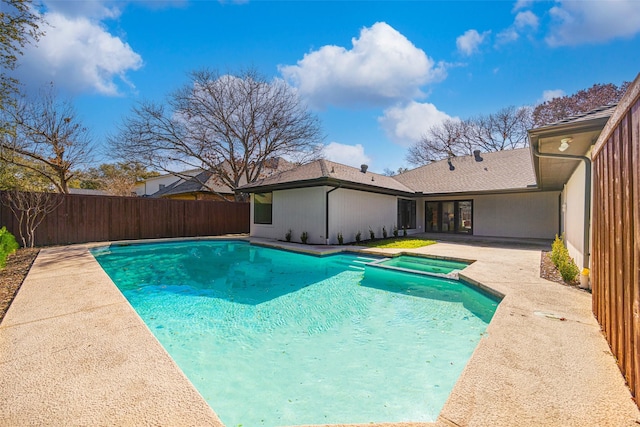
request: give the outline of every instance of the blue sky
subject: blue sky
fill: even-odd
[[[640,70],[640,4],[637,0],[583,1],[313,1],[44,1],[42,12],[49,25],[39,45],[27,47],[17,74],[30,90],[53,80],[62,96],[71,97],[85,125],[91,130],[96,146],[100,146],[136,102],[143,100],[163,101],[167,94],[188,82],[187,72],[207,67],[225,72],[254,67],[269,78],[282,78],[295,88],[321,120],[325,136],[325,155],[332,160],[356,166],[366,162],[374,172],[406,166],[406,148],[433,125],[448,117],[464,118],[494,112],[505,106],[534,105],[555,95],[570,94],[598,83],[620,83],[634,79]],[[114,161],[105,152],[98,162]]]

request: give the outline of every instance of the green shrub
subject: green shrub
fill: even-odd
[[[375,233],[370,227],[369,229],[370,238],[371,240],[375,239]]]
[[[338,232],[337,237],[339,245],[343,245],[344,237],[343,239],[343,234],[340,232]]]
[[[289,229],[285,236],[286,241],[289,242],[291,241],[292,234],[292,230],[290,229]]]
[[[564,237],[559,237],[556,233],[555,239],[552,245],[551,258],[552,261],[556,267],[559,265],[561,260],[566,256],[568,256],[568,251],[564,244]]]
[[[300,237],[303,244],[306,244],[308,239],[308,233],[305,231],[304,233],[303,231]]]
[[[398,228],[399,227],[395,226],[393,228],[393,235],[394,237],[398,237]]]
[[[361,239],[361,233],[362,232],[358,231],[355,236],[355,239],[356,243],[360,243]]]
[[[406,226],[403,226],[403,236],[406,237],[407,235],[407,231]]]
[[[386,239],[388,237],[386,228],[387,227],[383,226],[382,231],[383,238]]]
[[[565,282],[571,282],[575,280],[580,271],[574,260],[570,256],[569,252],[564,243],[564,235],[560,237],[557,234],[552,245],[551,260],[557,268],[561,276]]]
[[[578,267],[572,258],[563,260],[558,266],[558,269],[562,277],[565,282],[573,282],[578,275],[580,271]]]
[[[6,227],[2,227],[0,230],[0,269],[4,268],[6,264],[6,259],[9,255],[17,250],[19,246],[15,238],[11,233],[7,231]]]

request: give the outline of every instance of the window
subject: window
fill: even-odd
[[[398,199],[397,220],[397,225],[399,229],[416,229],[416,201],[414,200]]]
[[[254,193],[254,224],[272,224],[272,193]]]
[[[458,201],[434,201],[425,202],[425,231],[430,232],[441,232],[454,233],[473,234],[472,222],[473,216],[473,204],[471,200],[462,200]]]

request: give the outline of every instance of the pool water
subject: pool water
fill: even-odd
[[[379,262],[378,265],[427,273],[445,275],[457,270],[461,270],[467,267],[469,263],[458,261],[421,257],[403,255]]]
[[[194,241],[101,248],[93,251],[95,257],[168,352],[218,415],[226,426],[264,426],[314,424],[420,421],[435,421],[453,386],[484,332],[498,304],[497,300],[457,281],[381,269],[366,266],[373,259],[346,254],[318,257],[253,246],[241,241]]]

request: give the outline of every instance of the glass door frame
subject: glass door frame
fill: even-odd
[[[474,221],[473,214],[473,199],[462,199],[460,200],[425,200],[424,209],[424,220],[425,232],[463,234],[473,235],[473,225]],[[453,203],[453,220],[452,222],[454,226],[446,231],[443,231],[443,203]],[[469,228],[466,228],[460,217],[460,203],[470,203],[471,217]],[[430,212],[429,204],[435,204],[436,212],[435,216],[437,219],[434,229],[429,230],[427,226],[429,223],[429,214],[431,211],[431,218],[434,218],[434,213],[432,209]],[[462,228],[466,231],[461,231]]]

